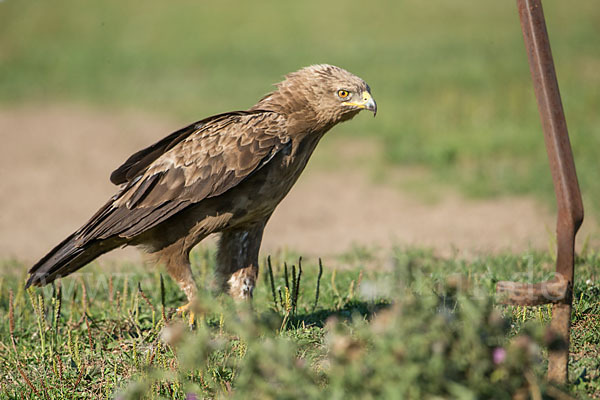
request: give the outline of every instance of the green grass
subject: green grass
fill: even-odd
[[[159,271],[146,271],[137,265],[90,266],[76,276],[64,279],[61,286],[23,291],[24,267],[15,261],[3,261],[0,282],[0,398],[84,399],[89,398],[204,398],[410,398],[509,399],[517,392],[555,396],[559,389],[580,398],[600,398],[600,316],[599,253],[590,252],[577,258],[569,387],[556,389],[546,384],[543,377],[546,361],[543,329],[550,319],[551,307],[508,307],[495,305],[492,297],[496,281],[507,279],[539,281],[551,275],[553,259],[543,253],[485,256],[469,261],[437,258],[428,250],[398,249],[385,261],[366,251],[340,256],[338,270],[325,265],[320,280],[318,263],[303,261],[300,275],[297,258],[280,256],[272,261],[273,286],[267,266],[263,265],[252,309],[204,291],[196,307],[199,316],[195,330],[189,331],[182,318],[173,314],[173,309],[185,302],[182,293],[168,277],[162,279]],[[194,252],[193,264],[198,280],[210,288],[214,255],[212,251]],[[376,267],[365,269],[365,260]]]
[[[449,184],[472,196],[533,193],[552,204],[554,197],[536,107],[514,2],[453,0],[421,0],[383,1],[372,4],[350,0],[287,2],[273,0],[246,2],[201,2],[186,0],[173,4],[110,0],[92,3],[76,1],[7,0],[0,3],[0,104],[9,105],[37,102],[82,102],[109,109],[136,108],[181,119],[182,124],[224,110],[248,108],[284,74],[309,64],[326,62],[341,65],[368,80],[380,109],[377,119],[362,117],[338,129],[340,135],[354,135],[382,142],[386,163],[426,166],[432,173],[421,178],[422,186]],[[600,10],[592,0],[574,5],[564,1],[546,0],[544,5],[583,194],[589,210],[597,214],[600,182],[597,178],[597,150],[600,144],[600,73],[599,33]]]

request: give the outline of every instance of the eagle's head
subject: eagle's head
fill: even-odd
[[[375,115],[377,111],[377,106],[371,94],[370,87],[360,78],[341,68],[325,64],[320,64],[303,68],[287,75],[285,80],[277,84],[277,90],[267,95],[253,109],[270,109],[287,114],[290,118],[299,119],[315,124],[315,127],[327,129],[336,124],[352,118],[362,110],[369,110]]]

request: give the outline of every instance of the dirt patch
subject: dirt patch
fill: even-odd
[[[329,255],[346,251],[354,244],[387,249],[394,245],[414,245],[432,247],[443,254],[483,252],[547,247],[555,219],[546,209],[530,198],[505,198],[482,201],[466,201],[456,194],[440,195],[441,200],[433,204],[385,185],[373,183],[364,172],[352,167],[352,158],[375,156],[373,147],[346,141],[343,147],[349,151],[339,155],[329,153],[326,157],[339,157],[338,168],[319,168],[320,162],[311,165],[273,215],[265,233],[263,254],[287,247],[308,255]],[[0,129],[3,145],[0,149],[0,257],[14,257],[29,262],[34,261],[88,219],[116,190],[108,179],[110,172],[135,151],[161,138],[189,121],[171,121],[137,113],[93,111],[82,106],[30,107],[0,110]],[[137,258],[135,251],[113,253],[113,257]],[[340,135],[334,140],[344,140]]]

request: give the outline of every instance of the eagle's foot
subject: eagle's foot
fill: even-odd
[[[255,279],[253,275],[248,276],[244,270],[240,270],[231,276],[228,282],[229,289],[229,293],[234,299],[239,300],[252,300],[253,292],[255,284]]]
[[[177,308],[177,313],[182,315],[183,317],[186,312],[188,315],[188,321],[190,326],[194,325],[195,319],[195,313],[193,310],[193,305],[191,301],[186,304],[182,306]]]

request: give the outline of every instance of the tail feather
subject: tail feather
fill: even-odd
[[[110,202],[103,207],[81,228],[69,236],[55,247],[33,266],[29,269],[30,276],[26,284],[25,288],[32,286],[42,286],[52,282],[56,279],[67,275],[77,270],[92,261],[99,256],[124,244],[127,240],[115,235],[108,238],[100,238],[86,233],[98,223],[102,223],[111,212]]]
[[[42,286],[52,282],[56,279],[70,274],[86,265],[101,255],[123,244],[121,240],[98,240],[90,242],[80,247],[76,245],[76,235],[72,234],[52,250],[29,270],[30,276],[25,287],[26,289],[31,286]]]
[[[129,188],[125,188],[112,198],[102,207],[97,211],[87,223],[60,243],[39,261],[29,270],[30,276],[26,284],[26,288],[33,286],[42,286],[67,275],[77,270],[101,255],[127,243],[137,236],[158,225],[190,205],[190,201],[166,201],[153,207],[138,207],[130,208],[125,205],[115,205],[115,201]]]

